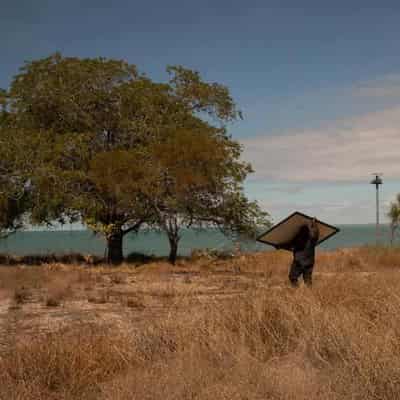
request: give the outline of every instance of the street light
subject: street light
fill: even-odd
[[[384,174],[380,173],[373,173],[374,178],[370,183],[374,185],[375,185],[376,189],[376,242],[377,246],[379,242],[379,193],[379,186],[383,184],[382,178],[380,177]]]

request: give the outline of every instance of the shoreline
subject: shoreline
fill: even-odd
[[[44,256],[54,255],[66,257],[70,254],[91,255],[95,257],[104,257],[106,244],[104,239],[95,235],[90,231],[76,230],[72,231],[25,231],[17,233],[4,240],[0,240],[0,254],[12,256]],[[216,230],[202,231],[194,231],[188,230],[183,232],[177,253],[182,257],[188,257],[193,252],[203,251],[222,252],[234,252],[235,244],[232,240]],[[164,234],[156,231],[149,231],[133,235],[126,235],[123,244],[124,255],[129,258],[130,254],[138,253],[145,254],[150,257],[166,257],[169,253],[169,243]],[[350,225],[346,226],[337,226],[341,229],[339,233],[321,245],[319,249],[328,250],[356,247],[366,245],[374,245],[376,240],[375,225]],[[272,247],[251,240],[239,241],[242,252],[259,252],[270,251]],[[382,230],[381,240],[385,246],[390,243],[390,233],[386,225]]]
[[[0,266],[36,265],[57,264],[90,266],[107,265],[104,257],[92,254],[78,253],[55,253],[33,254],[20,255],[14,254],[0,253]],[[191,255],[184,255],[178,256],[176,265],[186,264],[192,262],[202,259],[213,261],[226,261],[249,257],[261,257],[273,253],[283,254],[287,257],[292,257],[292,253],[285,250],[277,250],[270,246],[265,246],[266,248],[262,250],[252,251],[243,251],[237,252],[228,250],[224,251],[220,251],[211,249],[195,249]],[[368,251],[373,250],[395,252],[400,250],[399,244],[392,246],[385,244],[376,245],[374,244],[367,244],[358,246],[342,247],[333,249],[317,248],[316,255],[331,254],[340,254],[345,255],[364,250]],[[157,256],[140,253],[132,253],[125,257],[121,265],[131,265],[135,267],[153,263],[168,263],[168,256]],[[118,265],[109,267],[118,269]]]

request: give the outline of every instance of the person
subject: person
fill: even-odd
[[[310,224],[302,225],[293,240],[285,244],[281,244],[278,248],[284,248],[293,252],[293,260],[289,274],[289,281],[293,287],[298,287],[298,280],[302,275],[304,282],[308,287],[312,287],[312,276],[315,259],[315,248],[318,242],[319,236],[319,230],[315,218],[313,218]]]

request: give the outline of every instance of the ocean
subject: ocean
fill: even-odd
[[[105,243],[104,239],[86,230],[59,230],[55,231],[23,231],[14,234],[5,239],[0,240],[0,254],[25,255],[52,254],[63,254],[74,253],[89,254],[101,256],[105,254]],[[184,230],[179,247],[179,255],[183,256],[190,255],[193,250],[200,249],[231,250],[234,246],[233,242],[217,231],[212,229],[204,231]],[[375,244],[375,225],[339,225],[340,232],[332,238],[321,244],[320,249],[333,250],[333,249],[371,244]],[[168,242],[164,234],[153,231],[149,231],[136,234],[128,234],[124,241],[124,256],[134,252],[157,256],[168,256]],[[241,241],[241,250],[249,252],[271,250],[273,248],[255,241]],[[388,225],[381,226],[381,235],[380,244],[390,244],[390,230]]]

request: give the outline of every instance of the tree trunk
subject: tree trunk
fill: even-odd
[[[110,234],[107,238],[107,262],[110,264],[120,264],[123,260],[123,233],[120,229]]]
[[[175,237],[170,237],[169,240],[170,245],[169,262],[174,265],[176,263],[178,247],[179,238]]]

